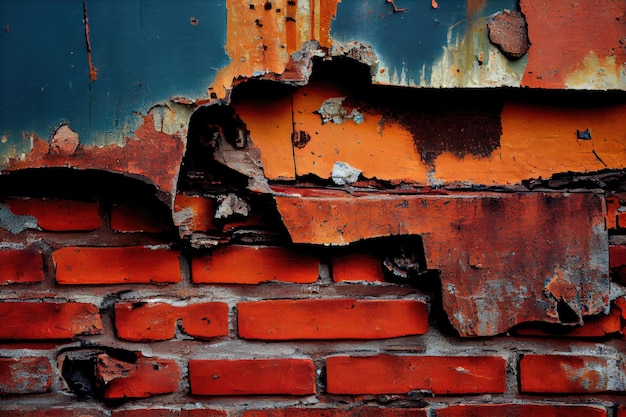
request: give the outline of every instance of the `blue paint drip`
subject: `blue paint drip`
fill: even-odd
[[[343,0],[338,6],[337,15],[331,26],[331,33],[333,40],[342,42],[357,41],[371,46],[381,61],[385,62],[389,71],[400,73],[404,67],[408,70],[407,79],[420,80],[422,68],[425,68],[424,78],[429,81],[431,77],[431,67],[441,57],[447,42],[449,28],[462,39],[469,29],[468,10],[467,0],[440,0],[438,9],[433,9],[429,0],[396,0],[396,5],[400,8],[405,8],[406,12],[394,13],[392,5],[383,0]],[[486,16],[505,9],[516,9],[516,0],[489,0],[480,15]]]

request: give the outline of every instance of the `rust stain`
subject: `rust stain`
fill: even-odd
[[[602,89],[605,78],[599,77],[592,71],[587,73],[587,77],[567,79],[576,73],[585,72],[585,59],[593,55],[601,63],[609,61],[612,65],[606,66],[619,81],[610,88],[616,88],[624,83],[623,76],[619,71],[626,61],[626,50],[620,42],[624,38],[626,11],[623,1],[613,1],[593,0],[582,2],[571,0],[555,0],[548,2],[540,2],[529,0],[520,0],[520,7],[528,23],[528,35],[532,45],[528,53],[528,63],[522,79],[522,86],[542,88],[588,88],[593,87]]]
[[[83,169],[99,169],[129,175],[141,177],[146,181],[155,185],[166,203],[172,206],[176,182],[185,147],[185,142],[183,137],[176,135],[170,135],[154,130],[153,114],[143,115],[143,123],[134,134],[135,138],[125,137],[123,146],[115,144],[102,147],[94,146],[79,146],[74,153],[59,151],[54,141],[50,143],[36,136],[32,138],[33,144],[32,151],[23,158],[11,158],[3,171],[7,172],[30,168],[38,168],[57,167]]]
[[[487,336],[504,332],[516,324],[538,320],[552,323],[571,322],[559,315],[560,301],[567,303],[579,316],[605,313],[608,308],[608,237],[604,229],[603,197],[592,193],[525,193],[507,194],[487,193],[396,196],[364,193],[356,195],[323,193],[315,197],[310,189],[308,195],[275,195],[278,209],[294,243],[343,245],[369,238],[394,235],[422,235],[427,269],[440,269],[444,307],[452,324],[464,336]],[[548,278],[554,281],[549,285],[550,294],[546,294],[545,282]],[[276,192],[299,192],[299,190],[275,189]],[[571,291],[570,285],[576,287],[576,292]],[[562,279],[553,280],[559,273]]]
[[[87,51],[89,70],[90,82],[97,81],[97,69],[93,63],[93,59],[90,38],[90,32],[88,14],[87,7],[87,3],[85,0],[83,3],[83,19],[85,31],[85,36]]]
[[[517,11],[505,11],[497,14],[487,23],[488,31],[488,35],[491,42],[498,46],[502,53],[510,59],[516,60],[525,55],[530,45],[529,44],[527,32],[527,25],[523,15]]]

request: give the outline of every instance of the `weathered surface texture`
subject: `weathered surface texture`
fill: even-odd
[[[482,336],[498,334],[519,323],[535,321],[559,322],[568,320],[559,316],[559,303],[565,303],[576,319],[572,322],[582,322],[583,316],[604,313],[608,307],[609,286],[608,273],[608,238],[605,231],[603,199],[594,193],[528,193],[512,194],[466,193],[408,196],[370,195],[352,196],[338,193],[334,195],[310,196],[276,196],[277,206],[294,243],[345,245],[363,239],[385,236],[418,234],[423,238],[427,267],[441,270],[441,278],[444,307],[454,327],[464,336]]]

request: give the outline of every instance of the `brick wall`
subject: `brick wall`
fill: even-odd
[[[384,89],[384,99],[352,99],[367,121],[322,124],[318,110],[323,101],[344,92],[314,80],[306,87],[250,98],[245,91],[233,95],[233,108],[210,106],[198,109],[190,121],[187,151],[173,196],[128,168],[127,177],[109,172],[40,167],[0,175],[0,416],[205,417],[344,417],[583,416],[626,417],[626,377],[624,333],[626,322],[626,199],[623,170],[600,170],[596,144],[613,167],[625,165],[611,151],[624,148],[624,104],[602,103],[604,96],[577,95],[594,109],[569,112],[568,98],[550,96],[552,107],[544,109],[542,95],[510,101],[492,93],[426,92],[424,97],[462,98],[461,104],[409,107],[416,95],[402,98],[408,110],[388,105],[397,90]],[[425,144],[423,136],[454,129],[453,141]],[[577,138],[576,128],[592,127],[595,142]],[[468,112],[477,97],[502,100]],[[348,160],[362,171],[343,165],[335,172],[334,162]],[[169,181],[180,173],[165,169]],[[526,142],[545,140],[540,149]]]
[[[0,253],[2,294],[0,305],[0,406],[3,416],[310,416],[546,416],[622,416],[626,386],[622,334],[626,318],[626,298],[613,297],[608,313],[585,318],[583,326],[513,326],[509,332],[491,337],[459,338],[436,307],[436,294],[405,283],[389,282],[381,255],[391,245],[385,241],[345,248],[237,241],[205,249],[194,248],[180,240],[176,226],[144,215],[155,211],[155,207],[114,203],[98,195],[87,201],[67,198],[5,198],[2,203],[24,228],[18,233],[4,232]],[[235,221],[215,221],[217,198],[179,195],[175,212],[193,213],[178,222],[209,234]],[[607,198],[607,232],[612,234],[609,252],[612,277],[619,284],[626,266],[626,246],[619,234],[623,227],[620,195]],[[270,224],[252,216],[238,220],[243,225],[252,224],[260,237]],[[198,224],[195,218],[214,220]]]

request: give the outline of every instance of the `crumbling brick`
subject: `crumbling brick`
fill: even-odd
[[[0,358],[0,394],[4,395],[11,394],[29,394],[46,392],[50,390],[53,378],[53,371],[50,361],[44,357],[24,357],[20,358]]]
[[[2,317],[2,326],[0,326],[0,339],[23,340],[69,339],[82,334],[88,335],[101,333],[103,329],[101,318],[97,307],[89,303],[66,302],[0,302],[0,317]]]
[[[228,304],[214,302],[198,303],[182,306],[175,306],[171,304],[156,302],[144,302],[136,301],[127,303],[118,303],[115,307],[115,324],[118,337],[133,341],[154,341],[171,339],[176,335],[177,322],[181,320],[181,329],[186,335],[204,339],[228,335]]]

